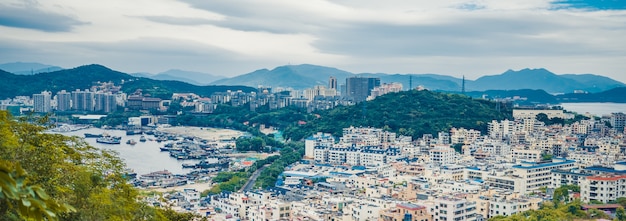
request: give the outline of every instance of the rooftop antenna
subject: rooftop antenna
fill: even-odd
[[[465,94],[465,77],[463,74],[462,81],[462,94]]]

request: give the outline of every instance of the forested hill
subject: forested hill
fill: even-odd
[[[487,123],[493,120],[512,119],[512,109],[501,107],[501,111],[496,110],[496,103],[480,99],[474,99],[463,95],[442,93],[438,92],[412,90],[388,94],[371,101],[352,106],[339,107],[318,113],[315,117],[309,119],[285,128],[285,136],[297,140],[307,137],[318,131],[332,133],[339,136],[343,128],[354,126],[367,126],[387,129],[403,135],[408,135],[414,138],[420,137],[424,134],[431,134],[436,135],[440,131],[448,131],[452,127],[472,129],[476,129],[487,132]]]
[[[190,92],[205,96],[208,96],[214,92],[230,90],[240,90],[247,92],[257,90],[253,88],[242,86],[199,86],[177,81],[163,81],[131,76],[121,72],[115,71],[101,65],[92,64],[69,69],[32,75],[17,75],[2,71],[0,71],[0,99],[10,98],[21,95],[29,96],[47,90],[54,94],[61,90],[72,91],[76,89],[87,89],[94,85],[95,82],[112,82],[118,85],[123,84],[122,90],[127,93],[135,91],[137,89],[143,89],[145,92],[150,93],[154,96],[169,99],[174,91],[179,93]]]

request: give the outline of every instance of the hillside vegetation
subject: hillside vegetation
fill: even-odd
[[[307,137],[318,131],[341,135],[342,129],[351,126],[377,127],[415,138],[420,137],[424,134],[435,134],[440,131],[448,131],[452,127],[460,127],[476,129],[486,131],[488,123],[492,120],[511,118],[511,110],[496,111],[496,103],[480,99],[474,99],[463,95],[426,91],[419,91],[414,90],[384,95],[372,101],[365,102],[352,106],[341,106],[330,110],[308,113],[305,110],[293,107],[289,107],[271,111],[261,108],[256,112],[249,111],[247,107],[238,107],[220,106],[214,114],[203,117],[195,117],[191,115],[180,115],[177,121],[183,125],[226,127],[246,130],[246,124],[262,124],[276,127],[283,131],[285,138],[296,141]]]
[[[137,77],[132,76],[121,72],[115,71],[100,65],[87,65],[76,68],[30,75],[17,75],[0,70],[0,99],[11,98],[18,96],[29,96],[47,90],[54,94],[61,90],[72,91],[78,89],[82,90],[91,88],[96,82],[112,82],[118,85],[123,85],[122,90],[127,93],[132,93],[137,89],[141,89],[155,97],[166,99],[170,99],[173,92],[182,93],[189,92],[204,96],[209,96],[215,92],[223,92],[229,90],[241,90],[245,92],[255,91],[256,89],[250,87],[240,86],[199,86],[177,81],[163,81]]]
[[[339,136],[343,128],[354,126],[361,126],[382,128],[415,138],[420,137],[424,134],[435,134],[440,131],[448,131],[452,127],[458,127],[477,129],[483,131],[487,131],[487,124],[493,120],[498,120],[512,117],[510,112],[496,110],[496,103],[480,99],[475,99],[462,95],[441,93],[437,92],[412,90],[397,93],[393,93],[378,97],[374,101],[365,102],[352,106],[340,107],[330,110],[319,112],[317,116],[308,121],[303,125],[285,127],[285,135],[294,139],[301,139],[317,131],[328,132]]]

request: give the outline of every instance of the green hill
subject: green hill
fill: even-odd
[[[284,134],[288,137],[297,140],[301,139],[319,131],[332,133],[336,135],[341,134],[342,128],[353,126],[366,126],[386,129],[415,138],[420,137],[424,134],[435,134],[440,131],[447,131],[452,127],[460,127],[476,129],[486,132],[487,128],[487,123],[494,119],[500,119],[511,118],[511,110],[500,112],[496,110],[496,103],[480,99],[475,99],[462,95],[441,93],[437,92],[412,90],[398,93],[392,93],[379,97],[372,101],[365,102],[352,106],[339,107],[329,110],[316,113],[315,117],[310,117],[299,123],[292,124],[285,128]]]
[[[173,92],[183,93],[190,92],[205,96],[208,96],[215,92],[230,90],[241,90],[246,92],[255,91],[256,89],[250,87],[240,86],[199,86],[177,81],[162,81],[132,76],[121,72],[115,71],[101,65],[92,64],[69,69],[32,75],[16,75],[0,70],[0,78],[3,79],[0,83],[0,99],[10,98],[21,95],[30,96],[45,90],[55,93],[61,90],[72,91],[78,89],[88,89],[97,82],[112,82],[118,85],[123,85],[122,90],[127,93],[133,92],[137,89],[143,89],[145,93],[150,93],[153,97],[170,98]]]

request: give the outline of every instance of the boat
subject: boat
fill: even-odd
[[[141,142],[146,142],[146,137],[145,136],[141,136],[139,140]]]
[[[133,139],[131,139],[127,141],[126,144],[135,145],[137,142]]]
[[[182,164],[182,168],[196,168],[196,164],[192,164],[184,163]]]
[[[84,133],[85,138],[99,138],[104,137],[102,136],[104,135],[100,134]]]
[[[132,130],[134,129],[129,129],[127,130],[126,131],[126,135],[131,135],[142,134],[142,130],[136,129]]]
[[[108,136],[104,137],[101,137],[96,139],[96,142],[100,143],[109,144],[120,144],[121,142],[119,137],[113,137]]]

